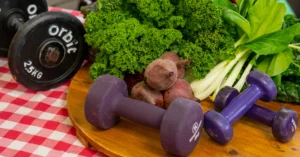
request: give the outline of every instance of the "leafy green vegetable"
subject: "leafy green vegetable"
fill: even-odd
[[[289,44],[293,41],[296,36],[300,35],[300,23],[283,29],[274,33],[268,34],[265,35],[252,41],[245,44],[244,45],[251,49],[256,53],[262,55],[274,54],[282,52],[283,50],[287,48]]]
[[[294,25],[298,23],[299,25],[300,23],[300,19],[297,19],[297,17],[295,15],[287,14],[284,18],[283,28],[289,27]],[[297,36],[296,36],[294,41],[292,42],[295,43],[300,43],[300,35],[299,35]]]
[[[247,9],[247,16],[244,16],[228,8],[224,8],[223,10],[224,14],[224,18],[228,21],[235,24],[246,33],[247,37],[242,37],[243,40],[239,42],[239,44],[243,44],[249,42],[258,38],[264,35],[279,31],[282,27],[282,22],[285,15],[285,12],[286,8],[284,4],[276,2],[276,0],[271,0],[257,1],[253,4],[253,1],[249,1],[242,2],[244,1],[239,1],[239,3],[248,4],[246,8],[238,8],[241,9]],[[245,11],[243,10],[239,10],[239,12]],[[251,6],[252,3],[253,5]]]
[[[216,26],[222,24],[222,9],[216,5],[213,1],[209,0],[179,0],[179,4],[176,7],[176,15],[182,16],[187,21],[185,26],[182,30],[183,33],[186,39],[198,33],[197,32],[197,31],[201,31],[203,29],[212,29]]]
[[[85,27],[86,33],[85,37],[88,44],[97,52],[95,60],[90,69],[90,77],[94,79],[103,74],[111,74],[121,78],[128,73],[142,72],[149,63],[168,51],[176,52],[182,59],[190,59],[191,63],[187,65],[186,74],[190,80],[192,88],[198,99],[202,100],[214,93],[211,98],[213,99],[218,91],[225,85],[233,86],[240,91],[244,87],[246,78],[252,69],[258,69],[273,77],[279,91],[276,100],[288,102],[300,102],[300,52],[300,21],[294,16],[285,14],[286,10],[285,5],[274,0],[237,0],[237,5],[224,0],[102,0],[98,0],[97,5],[88,10],[84,10],[86,17]]]
[[[247,14],[249,9],[253,4],[255,0],[238,0],[236,1],[239,8],[239,13],[243,16],[245,17]]]
[[[107,12],[119,10],[122,10],[122,7],[124,7],[124,4],[122,0],[98,0],[97,3],[97,9],[103,11],[103,12]]]
[[[229,0],[213,0],[215,4],[219,5],[221,8],[226,8],[236,11],[238,11],[238,9],[234,3],[233,3]]]
[[[86,38],[89,43],[93,43],[93,46],[97,48],[101,53],[97,53],[95,62],[92,66],[92,71],[96,70],[96,73],[91,73],[91,78],[95,79],[101,74],[107,73],[121,78],[124,76],[123,72],[133,73],[138,72],[142,72],[147,65],[158,57],[175,42],[179,42],[182,37],[180,31],[173,29],[162,29],[150,28],[146,25],[141,25],[137,19],[133,18],[130,18],[121,22],[110,25],[110,27],[100,32],[95,32],[95,34],[86,35]],[[89,37],[96,37],[97,41],[96,39]]]
[[[283,3],[279,3],[275,0],[258,0],[254,5],[250,7],[248,13],[248,17],[251,27],[251,34],[247,36],[249,37],[248,42],[253,40],[263,35],[275,32],[281,29],[282,27],[283,18],[284,18],[286,12],[286,8],[284,4]]]
[[[291,63],[293,59],[293,53],[291,49],[289,48],[287,49],[286,49],[282,52],[274,55],[265,57],[265,58],[261,63],[260,62],[256,68],[256,70],[259,70],[267,74],[272,77],[280,74],[286,70],[287,70]]]
[[[284,28],[292,26],[298,23],[300,23],[300,19],[297,19],[295,15],[288,14],[284,17],[283,28]]]
[[[226,9],[224,9],[224,20],[228,22],[236,21],[235,22],[235,24],[239,26],[247,35],[250,35],[251,27],[249,21],[242,16],[238,13],[232,10]]]
[[[299,82],[298,84],[294,82],[288,81],[283,81],[281,86],[278,86],[277,89],[278,93],[275,99],[275,101],[285,102],[290,103],[300,103],[300,86]]]
[[[294,57],[294,61],[293,59],[292,63],[288,69],[282,73],[282,76],[285,77],[290,77],[288,76],[295,77],[300,77],[300,58],[296,58],[296,60]],[[297,56],[300,57],[300,55]]]
[[[231,25],[224,22],[222,18],[223,16],[222,8],[217,5],[211,0],[129,0],[99,0],[95,11],[87,11],[85,26],[86,33],[85,37],[86,41],[96,52],[96,56],[95,61],[90,69],[90,76],[93,80],[103,74],[111,74],[118,77],[123,78],[126,73],[131,73],[142,72],[150,62],[158,58],[166,51],[174,51],[183,59],[189,58],[191,61],[187,67],[191,69],[189,75],[194,78],[202,78],[208,73],[210,69],[223,60],[234,57],[233,45],[236,40],[236,29]]]
[[[253,5],[255,0],[236,0],[236,2],[238,10],[237,12],[242,16],[246,18],[247,17],[249,8]],[[238,34],[240,37],[244,35],[244,31],[240,28],[242,27],[238,27],[237,30]]]
[[[278,93],[276,98],[275,101],[278,101],[292,103],[300,103],[300,78],[299,80],[300,74],[300,50],[294,49],[293,52],[293,58],[292,62],[287,70],[282,73],[282,74],[275,77],[279,78],[277,77],[281,78],[276,82]],[[289,27],[288,25],[284,25],[284,27]],[[290,21],[284,21],[287,23]],[[296,41],[300,42],[300,40],[298,40]]]
[[[292,41],[297,41],[296,37],[299,35],[299,26],[294,17],[289,17],[285,16],[285,5],[274,0],[265,0],[261,1],[247,0],[237,0],[238,10],[237,12],[223,5],[224,18],[227,22],[236,24],[240,39],[234,44],[236,53],[235,58],[226,60],[220,63],[212,69],[209,72],[204,79],[191,81],[192,88],[198,99],[202,100],[214,93],[211,98],[213,100],[220,89],[225,86],[233,86],[237,78],[239,78],[234,86],[239,92],[243,89],[247,76],[253,68],[264,72],[273,77],[279,87],[284,80],[282,73],[287,72],[292,65],[300,67],[294,59],[293,51],[298,50],[300,51],[300,44],[291,44]],[[286,19],[284,26],[285,25],[290,27],[282,28],[284,19]],[[215,80],[213,83],[207,80]],[[242,74],[239,73],[243,70]],[[244,65],[246,63],[249,65]],[[212,83],[208,84],[206,82]]]
[[[255,68],[257,70],[267,73],[267,72],[269,68],[270,63],[271,63],[273,58],[268,56],[260,56],[259,59],[258,59],[255,61],[257,65]]]

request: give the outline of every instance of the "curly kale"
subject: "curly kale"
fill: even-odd
[[[172,16],[175,9],[175,7],[171,4],[169,0],[158,0],[160,1],[154,0],[127,0],[128,3],[132,5],[135,5],[137,10],[139,11],[139,13],[143,20],[149,21],[153,20],[153,21],[157,22],[168,19],[171,15]]]
[[[300,23],[300,19],[296,19],[298,18],[296,16],[291,14],[286,14],[288,15],[285,15],[283,24],[283,28],[289,27],[294,25],[298,23]],[[298,36],[296,36],[294,41],[292,42],[296,43],[300,43],[300,35]]]
[[[126,9],[126,4],[124,0],[97,0],[97,10],[98,10],[102,12],[108,12],[120,10],[123,10],[124,6]]]
[[[157,58],[167,49],[175,42],[178,42],[182,37],[180,31],[172,29],[165,29],[149,28],[149,26],[140,24],[138,20],[134,18],[132,18],[110,25],[110,27],[100,32],[95,32],[98,33],[91,36],[94,37],[98,37],[96,41],[92,39],[87,34],[87,39],[91,39],[90,43],[94,42],[93,47],[102,53],[97,53],[95,62],[92,66],[91,75],[92,79],[96,78],[101,74],[107,73],[118,77],[123,78],[124,76],[124,72],[127,72],[133,74],[136,72],[142,72],[147,65]]]
[[[210,0],[180,0],[178,5],[177,6],[177,14],[183,17],[187,20],[185,28],[182,32],[188,36],[191,36],[197,32],[206,29],[214,28],[216,26],[220,25],[222,21],[222,10],[215,3]]]
[[[234,48],[232,44],[235,41],[233,37],[237,33],[232,29],[226,26],[228,25],[223,25],[223,27],[219,27],[211,30],[207,29],[199,31],[194,40],[183,40],[177,45],[171,48],[172,51],[177,52],[180,57],[185,58],[190,58],[193,62],[189,64],[188,63],[187,68],[192,69],[188,74],[191,79],[198,78],[203,78],[215,65],[224,60],[229,59],[234,59]]]
[[[285,15],[284,19],[283,28],[289,27],[298,23],[300,23],[300,19],[296,19],[298,18],[296,16],[291,14],[286,14],[288,15]]]
[[[190,76],[197,78],[202,78],[218,63],[233,56],[233,46],[236,39],[236,29],[222,21],[222,10],[211,0],[180,0],[176,1],[170,0],[98,0],[96,10],[92,11],[87,11],[85,26],[86,33],[85,37],[88,44],[97,51],[95,60],[90,70],[90,76],[93,80],[103,74],[111,74],[118,77],[123,78],[126,73],[131,73],[142,72],[150,62],[158,58],[166,51],[174,51],[183,59],[189,58],[191,61],[187,68],[191,69]]]

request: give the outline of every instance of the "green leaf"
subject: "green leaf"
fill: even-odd
[[[282,84],[282,75],[280,74],[274,77],[272,77],[273,80],[276,85],[277,86],[281,86]]]
[[[289,48],[287,49],[286,49],[282,52],[274,55],[270,55],[266,56],[264,60],[258,65],[256,69],[261,71],[267,74],[271,77],[276,76],[282,73],[289,68],[290,65],[293,59],[293,53],[291,49]]]
[[[258,59],[259,61],[262,57],[263,58],[261,62],[258,61],[259,63],[254,69],[258,70],[262,72],[267,73],[269,66],[272,60],[272,56],[263,56]]]
[[[244,44],[247,47],[251,49],[256,53],[262,55],[275,54],[280,52],[286,49],[291,42],[293,41],[295,36],[300,35],[300,24],[296,24],[296,25],[291,26],[271,34],[264,35],[251,42]]]
[[[248,20],[246,19],[238,13],[232,10],[228,9],[223,9],[223,13],[224,13],[223,17],[225,21],[235,23],[237,25],[249,36],[251,32],[251,28]]]
[[[236,2],[238,6],[239,10],[239,12],[243,17],[247,17],[246,16],[250,7],[253,5],[254,1],[255,0],[237,0]]]
[[[258,0],[254,5],[249,8],[248,14],[248,18],[252,30],[249,36],[249,40],[247,41],[251,41],[265,34],[267,34],[275,32],[281,29],[282,28],[282,24],[284,20],[284,17],[286,13],[286,8],[285,4],[277,2],[276,0]]]
[[[278,101],[290,103],[297,103],[299,106],[300,100],[300,79],[299,81],[300,73],[300,66],[299,68],[300,62],[300,52],[294,50],[294,55],[293,60],[288,69],[284,71],[281,75],[281,83],[280,85],[276,84],[277,86],[278,93],[276,97],[275,101]],[[276,81],[275,78],[274,81]]]
[[[238,10],[236,5],[229,0],[213,0],[216,4],[223,8],[231,9],[232,10],[237,11]]]
[[[250,65],[251,64],[255,66],[257,66],[257,59],[258,59],[260,55],[256,54],[250,61]]]
[[[299,81],[299,86],[300,84],[300,80],[298,79],[300,76],[300,52],[294,50],[294,52],[293,50],[294,55],[292,63],[287,70],[282,73],[282,77],[283,76],[287,78],[291,81]]]
[[[274,76],[278,75],[282,73],[289,68],[290,65],[293,60],[293,53],[291,49],[289,48],[280,53],[275,55],[272,60],[271,64],[268,70],[268,73],[271,77]]]

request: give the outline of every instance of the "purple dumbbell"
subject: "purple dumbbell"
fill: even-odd
[[[162,147],[169,153],[179,156],[186,156],[190,154],[199,141],[203,125],[203,111],[199,103],[185,98],[179,98],[175,99],[167,110],[163,109],[151,104],[133,99],[128,98],[127,86],[124,80],[108,75],[103,75],[94,81],[88,92],[85,102],[85,106],[84,110],[87,121],[91,124],[102,129],[109,129],[115,126],[119,121],[121,116],[123,117],[146,126],[160,129],[160,135]]]
[[[226,144],[232,139],[233,135],[233,130],[231,125],[239,119],[253,106],[256,101],[260,99],[264,101],[270,101],[274,99],[277,93],[277,89],[275,84],[269,76],[264,73],[255,70],[250,73],[247,77],[247,84],[250,86],[246,90],[230,102],[226,108],[220,113],[212,110],[208,111],[204,116],[204,128],[207,134],[215,141],[220,144]]]
[[[283,107],[276,113],[260,106],[255,104],[254,105],[245,115],[260,122],[266,125],[267,126],[272,127],[272,131],[273,135],[277,140],[282,142],[286,142],[290,141],[293,137],[296,131],[298,124],[298,116],[297,112],[288,108]],[[216,97],[214,104],[215,109],[218,111],[222,111],[233,99],[239,95],[239,92],[234,88],[226,86],[219,91]]]

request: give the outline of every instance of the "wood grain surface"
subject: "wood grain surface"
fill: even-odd
[[[168,156],[173,156],[170,154],[165,152],[162,148],[160,143],[159,130],[154,129],[123,119],[114,128],[107,130],[101,130],[89,124],[85,118],[84,113],[84,104],[85,98],[92,81],[88,76],[88,71],[89,65],[85,65],[77,74],[72,81],[69,90],[67,101],[69,116],[77,132],[77,135],[84,145],[88,147],[92,146],[99,151],[104,153],[109,156],[141,157]],[[263,125],[258,122],[246,117],[243,117],[233,125],[234,133],[233,139],[225,146],[217,144],[210,139],[203,129],[199,143],[190,156],[197,157],[202,157],[206,156],[213,157],[226,157],[228,156],[241,157],[300,157],[300,129],[298,129],[293,139],[289,142],[284,144],[276,141],[272,135],[271,128]],[[300,112],[300,106],[290,104],[273,102],[271,103],[263,103],[259,102],[258,104],[276,112],[282,107],[288,107],[296,110],[299,115]],[[213,105],[211,101],[207,100],[201,103],[204,112],[213,109]]]

